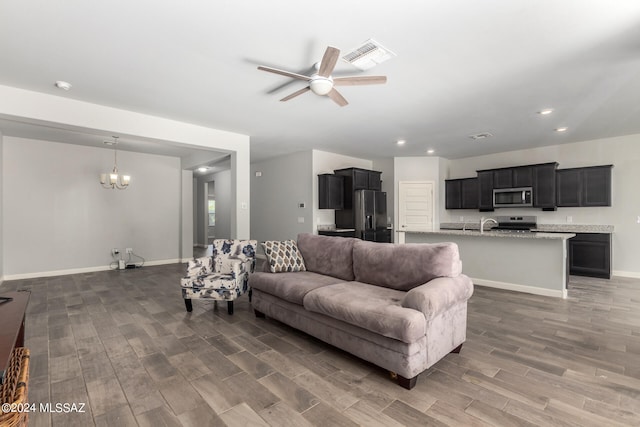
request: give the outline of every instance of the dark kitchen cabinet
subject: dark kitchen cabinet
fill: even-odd
[[[494,175],[493,170],[486,170],[484,171],[478,171],[477,174],[478,183],[477,181],[478,189],[478,209],[481,211],[494,211],[493,202],[493,194],[494,182],[493,184]]]
[[[525,187],[533,187],[533,171],[534,167],[530,166],[514,167],[512,179],[514,188]]]
[[[493,188],[496,189],[510,188],[531,187],[533,182],[533,177],[532,175],[533,167],[529,166],[517,166],[519,167],[502,168],[493,170]]]
[[[532,176],[533,180],[532,184],[533,190],[533,206],[545,210],[556,210],[556,171],[558,163],[551,163],[541,164],[532,166]]]
[[[513,184],[513,172],[512,168],[508,168],[504,169],[500,169],[494,170],[493,175],[493,188],[497,189],[506,188],[510,188],[514,187]]]
[[[340,175],[330,174],[322,174],[318,176],[318,183],[319,205],[319,209],[343,209],[344,205],[344,177]]]
[[[612,165],[604,165],[591,167],[564,169],[558,170],[556,174],[557,206],[562,207],[584,207],[611,206],[611,179]]]
[[[347,171],[352,171],[353,181],[353,189],[356,190],[363,189],[379,191],[381,190],[381,172],[355,168],[344,169]]]
[[[479,194],[478,189],[478,178],[465,178],[461,179],[445,180],[445,205],[446,209],[478,209],[478,198]]]
[[[575,237],[569,239],[569,270],[570,274],[575,275],[611,279],[611,235],[604,233],[577,233]]]

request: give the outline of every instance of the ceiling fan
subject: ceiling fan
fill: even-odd
[[[334,86],[384,84],[387,80],[386,76],[362,76],[340,77],[332,78],[331,74],[335,67],[340,54],[340,50],[334,47],[328,46],[317,69],[317,72],[309,76],[265,66],[258,66],[258,69],[269,72],[301,80],[307,81],[309,85],[281,99],[280,101],[287,101],[304,93],[310,91],[318,95],[329,97],[340,106],[344,106],[348,104],[347,100],[336,90]]]

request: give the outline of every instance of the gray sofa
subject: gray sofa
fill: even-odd
[[[269,316],[390,371],[399,384],[409,390],[414,386],[419,374],[433,365],[450,352],[459,352],[466,336],[467,302],[473,291],[473,283],[462,272],[457,245],[453,243],[429,244],[393,244],[368,242],[350,238],[299,234],[297,244],[308,271],[279,273],[261,272],[253,273],[248,280],[253,293],[252,305],[258,317]]]

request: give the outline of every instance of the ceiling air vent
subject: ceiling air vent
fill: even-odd
[[[372,39],[369,39],[360,46],[354,49],[342,57],[343,60],[351,64],[361,70],[367,70],[397,55]]]
[[[486,132],[482,133],[481,133],[469,135],[469,139],[470,138],[474,140],[479,140],[488,138],[494,136],[490,133]]]

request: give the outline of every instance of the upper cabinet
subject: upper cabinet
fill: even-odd
[[[339,175],[329,174],[322,174],[318,175],[318,179],[319,209],[344,209],[344,177]]]
[[[493,202],[494,174],[494,171],[490,170],[485,171],[477,171],[478,183],[478,188],[479,192],[478,199],[478,209],[481,211],[494,211]]]
[[[611,177],[612,165],[604,165],[591,167],[564,169],[557,170],[556,175],[556,188],[557,192],[556,201],[558,207],[584,207],[611,206]]]
[[[353,208],[353,195],[355,191],[360,189],[381,191],[381,173],[382,172],[358,168],[347,168],[334,170],[334,173],[339,176],[343,177],[343,194],[344,204],[343,209],[349,210]]]
[[[541,164],[532,166],[532,176],[533,180],[532,184],[533,192],[533,206],[545,210],[556,210],[556,171],[558,164],[554,162],[552,163]]]
[[[478,199],[479,195],[477,178],[466,178],[462,179],[445,180],[445,201],[446,209],[478,209]]]

